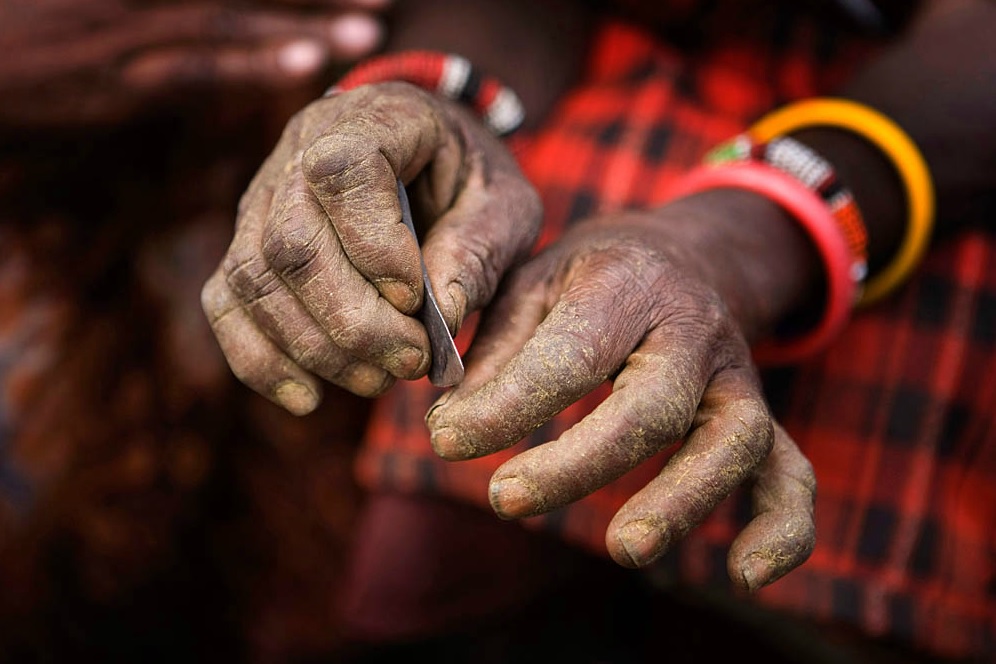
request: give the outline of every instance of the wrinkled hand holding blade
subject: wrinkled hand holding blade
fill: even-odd
[[[464,368],[457,348],[437,304],[420,249],[420,258],[424,289],[424,298],[423,305],[419,313],[419,317],[428,333],[432,354],[429,378],[432,384],[441,387],[449,387],[461,381],[464,375]],[[412,219],[410,204],[403,182],[398,178],[397,183],[403,221],[418,243],[418,239]]]

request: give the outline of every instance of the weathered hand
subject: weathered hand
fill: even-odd
[[[352,61],[379,46],[383,31],[375,15],[392,0],[262,0],[236,4],[220,0],[179,0],[171,3],[112,0],[15,0],[0,4],[0,50],[9,56],[0,60],[0,122],[21,126],[74,126],[121,121],[153,104],[181,100],[195,90],[221,91],[232,86],[259,90],[281,89],[314,76],[330,63]]]
[[[235,236],[224,261],[203,289],[202,303],[231,368],[244,383],[293,412],[304,415],[320,401],[322,378],[362,396],[380,395],[396,378],[413,379],[426,374],[431,358],[427,333],[415,317],[424,299],[418,244],[402,222],[396,177],[407,183],[417,222],[428,228],[421,246],[438,304],[451,330],[456,330],[468,312],[478,309],[492,297],[503,273],[528,253],[538,233],[541,210],[539,199],[504,146],[464,109],[405,83],[387,83],[357,88],[313,103],[291,121],[277,147],[262,167],[241,201]]]
[[[492,477],[490,495],[494,510],[504,518],[520,518],[546,512],[577,500],[629,472],[646,459],[683,440],[659,476],[630,499],[615,516],[606,535],[609,553],[623,566],[642,566],[651,562],[705,518],[734,488],[754,478],[755,518],[739,537],[730,552],[729,571],[735,583],[750,590],[770,582],[804,561],[814,544],[813,504],[815,485],[810,465],[769,413],[743,330],[719,288],[728,289],[743,262],[734,254],[743,247],[724,244],[704,230],[719,208],[701,205],[706,196],[676,203],[654,213],[632,213],[584,222],[509,276],[483,317],[468,355],[465,382],[443,397],[427,416],[435,451],[448,460],[478,457],[507,448],[610,378],[613,391],[594,411],[554,441],[524,451],[503,464]],[[740,311],[749,297],[743,295],[732,309]]]

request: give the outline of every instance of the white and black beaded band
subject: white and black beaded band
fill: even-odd
[[[366,84],[396,80],[408,82],[452,100],[465,104],[474,109],[492,132],[499,136],[507,136],[520,127],[525,119],[525,110],[520,98],[509,88],[493,77],[482,74],[469,60],[459,55],[424,51],[407,51],[383,55],[361,63],[344,75],[340,81],[326,91],[326,96]]]
[[[717,163],[754,160],[764,163],[791,176],[819,195],[827,205],[834,216],[851,249],[855,259],[852,268],[852,277],[860,283],[867,277],[867,232],[862,218],[852,194],[840,181],[832,164],[814,149],[789,136],[779,136],[766,143],[756,143],[747,134],[741,134],[711,151],[705,158],[706,163]]]

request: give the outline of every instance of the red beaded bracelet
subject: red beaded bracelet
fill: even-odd
[[[788,364],[808,358],[826,348],[847,323],[857,294],[857,283],[851,271],[852,258],[848,244],[838,224],[821,198],[794,178],[772,167],[755,162],[699,166],[678,181],[671,193],[671,198],[678,198],[718,188],[734,188],[752,191],[764,196],[783,207],[806,231],[820,253],[826,273],[826,303],[821,320],[800,337],[766,340],[753,346],[754,359],[760,364]]]
[[[739,161],[758,161],[778,169],[794,177],[820,196],[829,208],[845,236],[853,255],[852,270],[859,283],[863,283],[867,275],[867,232],[862,215],[851,192],[839,179],[833,165],[815,150],[789,136],[778,136],[766,142],[757,142],[748,134],[742,134],[712,150],[705,158],[705,163],[718,164]]]
[[[455,101],[467,104],[479,114],[487,126],[498,136],[506,136],[520,127],[525,117],[524,107],[518,96],[509,88],[492,76],[484,75],[462,56],[428,51],[405,51],[383,55],[361,62],[343,76],[325,95],[372,83],[394,81],[405,81]]]

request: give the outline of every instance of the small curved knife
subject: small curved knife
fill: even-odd
[[[424,300],[419,316],[428,333],[432,354],[429,378],[432,384],[441,387],[448,387],[459,383],[464,375],[464,368],[457,348],[440,311],[432,289],[424,261],[420,258],[424,289]],[[403,221],[418,243],[418,238],[413,224],[409,200],[403,182],[398,178],[397,183]]]

